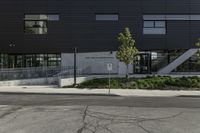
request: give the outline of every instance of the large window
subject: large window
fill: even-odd
[[[25,21],[25,33],[30,34],[47,34],[47,21],[41,20],[28,20],[30,21]]]
[[[143,34],[166,34],[166,22],[169,21],[200,21],[200,14],[159,14],[161,15],[155,14],[146,14],[144,15],[143,16],[144,23],[143,30]]]
[[[103,13],[105,14],[99,13],[97,13],[96,15],[95,13],[96,21],[118,21],[119,17],[119,14],[115,13],[109,13],[107,14]]]
[[[0,54],[0,67],[1,69],[6,68],[17,68],[34,67],[43,67],[60,66],[61,64],[61,55],[59,54]]]
[[[144,21],[143,26],[143,34],[166,34],[166,22],[164,21]]]
[[[172,14],[159,15],[155,15],[151,14],[153,15],[143,15],[143,19],[146,20],[160,20],[175,21],[191,21],[200,20],[200,15],[198,14],[189,14],[191,15],[187,14],[176,14],[170,15]]]
[[[25,17],[24,32],[27,34],[47,34],[48,30],[48,21],[59,21],[59,15],[53,14],[49,15],[33,14],[26,14]]]

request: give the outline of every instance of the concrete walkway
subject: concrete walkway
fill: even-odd
[[[19,93],[41,94],[70,94],[93,95],[107,95],[109,91],[108,89],[86,89],[68,88],[58,88],[55,86],[12,86],[1,86],[0,89],[0,93]],[[199,96],[200,98],[200,91],[179,91],[165,90],[167,91],[159,90],[140,90],[138,89],[134,90],[116,89],[111,89],[110,91],[112,95],[124,96],[128,96],[151,97],[166,97],[185,96],[190,96],[195,97]]]

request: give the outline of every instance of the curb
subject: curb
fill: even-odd
[[[92,96],[109,96],[128,97],[186,97],[184,98],[191,97],[200,98],[200,91],[187,91],[167,90],[142,90],[138,89],[134,90],[116,89],[111,89],[111,93],[109,95],[108,90],[109,89],[86,89],[88,88],[82,89],[72,88],[64,89],[47,87],[43,86],[44,87],[36,86],[30,86],[28,87],[24,86],[23,86],[15,88],[16,87],[1,88],[0,86],[0,94],[14,95],[69,95]]]
[[[0,94],[5,95],[70,95],[74,96],[72,95],[80,96],[78,95],[83,96],[112,96],[115,97],[113,96],[120,97],[121,97],[121,95],[113,94],[106,94],[92,93],[55,93],[41,92],[0,92]]]

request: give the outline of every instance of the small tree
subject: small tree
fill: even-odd
[[[135,46],[135,41],[132,36],[130,31],[129,28],[125,28],[123,32],[118,35],[118,39],[121,45],[120,46],[116,54],[116,58],[120,61],[125,63],[127,68],[126,73],[126,78],[130,77],[129,76],[129,64],[133,64],[139,52],[137,48]]]
[[[200,64],[200,39],[199,37],[198,42],[197,41],[195,45],[198,49],[198,50],[196,54],[197,58],[197,63]]]

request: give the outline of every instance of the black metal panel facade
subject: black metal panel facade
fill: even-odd
[[[193,47],[195,42],[200,36],[200,21],[167,21],[166,25],[167,31],[167,35],[143,35],[143,14],[170,14],[174,15],[189,14],[196,14],[200,15],[200,4],[199,0],[0,0],[0,53],[53,53],[72,52],[73,48],[77,47],[80,52],[111,51],[115,51],[118,47],[117,34],[122,31],[125,27],[129,27],[131,30],[135,39],[136,39],[137,47],[141,50],[182,49],[187,49]],[[60,20],[48,22],[48,34],[42,35],[38,35],[24,34],[24,14],[60,14]],[[95,13],[119,13],[119,21],[95,21]],[[10,44],[14,44],[14,47],[10,47]]]

